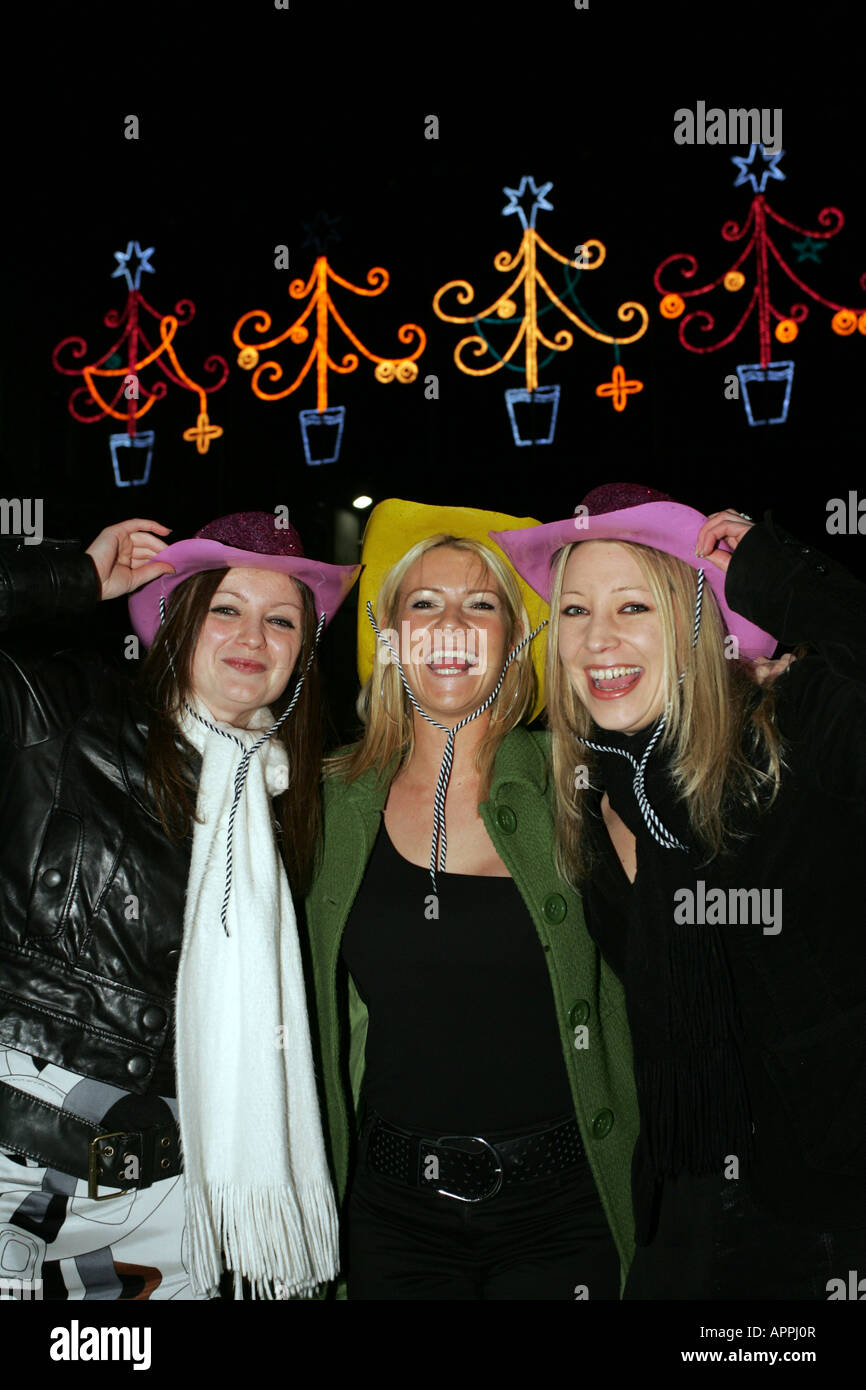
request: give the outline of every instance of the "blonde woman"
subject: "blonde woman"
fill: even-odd
[[[594,490],[567,521],[498,537],[519,571],[552,604],[548,689],[557,789],[557,848],[562,872],[584,894],[592,937],[624,983],[633,1040],[641,1129],[633,1168],[638,1247],[626,1298],[823,1299],[836,1295],[866,1250],[866,1007],[859,877],[864,855],[866,621],[863,588],[841,569],[775,527],[728,510],[706,517],[650,489],[620,484]],[[788,646],[809,644],[794,662],[767,663],[777,644],[767,628]]]
[[[464,508],[437,508],[393,500],[376,507],[365,534],[358,649],[365,726],[361,741],[333,760],[324,788],[324,859],[307,905],[329,1136],[336,1189],[348,1199],[344,1259],[349,1299],[617,1299],[633,1248],[627,1167],[635,1133],[630,1051],[620,988],[586,935],[579,897],[556,874],[545,736],[526,732],[521,722],[540,708],[532,653],[543,625],[542,606],[486,537],[492,526],[535,524]]]

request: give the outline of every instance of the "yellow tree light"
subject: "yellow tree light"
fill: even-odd
[[[534,230],[537,210],[553,208],[545,196],[552,186],[549,182],[539,189],[532,178],[524,176],[518,190],[504,189],[510,200],[502,214],[517,213],[525,230],[515,255],[501,250],[494,259],[494,268],[502,273],[516,272],[510,284],[490,305],[469,315],[450,314],[442,308],[443,296],[455,289],[458,305],[471,305],[476,293],[467,280],[454,280],[442,286],[434,296],[433,307],[438,317],[449,323],[474,324],[477,332],[460,340],[453,353],[458,369],[470,376],[489,376],[504,367],[525,372],[525,389],[506,390],[506,402],[516,444],[521,445],[553,442],[560,386],[539,387],[538,344],[555,354],[573,346],[574,333],[564,326],[551,337],[543,332],[538,321],[548,309],[556,309],[587,336],[617,348],[635,342],[646,332],[649,320],[647,309],[637,301],[627,301],[618,306],[617,318],[627,324],[638,318],[637,330],[626,336],[606,334],[592,323],[570,286],[567,292],[578,311],[571,309],[553,290],[538,265],[538,248],[563,265],[589,271],[598,269],[606,260],[606,247],[596,239],[589,239],[579,247],[574,261],[556,251]],[[534,403],[540,397],[551,403],[550,427],[545,437],[522,438],[517,428],[513,406],[520,403]],[[518,308],[515,296],[522,288],[524,311],[509,347],[500,355],[482,331],[481,323],[515,318]],[[474,366],[465,360],[464,353],[480,358],[490,353],[497,359],[489,364]],[[618,386],[597,394],[611,395],[619,412],[625,400]],[[533,195],[529,218],[519,202],[529,191]],[[511,361],[523,346],[523,367],[515,367]],[[539,290],[548,299],[547,307],[539,307]],[[629,383],[632,395],[643,383]]]

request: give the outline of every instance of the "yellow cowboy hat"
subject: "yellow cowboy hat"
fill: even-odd
[[[372,676],[377,640],[367,614],[367,602],[371,602],[377,622],[383,617],[375,611],[378,595],[386,573],[417,543],[433,535],[444,534],[477,540],[502,559],[516,579],[529,620],[530,632],[549,616],[549,605],[520,577],[505,551],[488,535],[490,531],[516,530],[541,525],[534,518],[517,518],[494,512],[461,507],[440,507],[397,499],[388,499],[378,504],[371,513],[364,532],[361,559],[363,566],[359,589],[357,657],[359,677],[363,685]],[[545,630],[531,642],[533,662],[537,677],[539,695],[530,718],[535,719],[544,707]]]

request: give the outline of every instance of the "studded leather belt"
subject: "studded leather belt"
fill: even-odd
[[[494,1197],[502,1188],[541,1180],[580,1166],[586,1161],[578,1124],[573,1118],[545,1129],[510,1139],[492,1141],[478,1135],[442,1135],[435,1139],[402,1129],[374,1115],[368,1139],[367,1160],[373,1171],[411,1188],[427,1188],[440,1195],[464,1202],[480,1202]]]
[[[3,1082],[0,1086],[0,1147],[88,1182],[88,1196],[95,1200],[105,1200],[128,1190],[147,1188],[160,1179],[176,1176],[182,1169],[179,1132],[174,1121],[133,1130],[106,1133],[104,1125],[50,1104]],[[112,1191],[99,1193],[100,1186],[111,1187]]]

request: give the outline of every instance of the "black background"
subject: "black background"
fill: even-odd
[[[591,486],[619,479],[650,483],[705,511],[732,505],[758,518],[769,508],[789,528],[863,574],[863,538],[826,535],[827,502],[866,485],[863,466],[864,334],[838,337],[825,310],[771,269],[772,300],[783,313],[803,299],[812,307],[795,343],[772,354],[796,362],[789,418],[784,425],[748,427],[743,401],[725,399],[725,376],[759,357],[755,316],[734,344],[708,356],[686,352],[659,309],[652,271],[671,252],[693,252],[701,284],[728,268],[739,249],[721,239],[723,222],[745,219],[753,190],[735,186],[734,147],[676,145],[673,112],[695,106],[782,108],[785,182],[770,180],[765,195],[781,216],[813,230],[825,205],[840,207],[847,222],[816,263],[798,264],[786,229],[772,229],[779,251],[815,291],[858,310],[866,309],[866,222],[862,170],[863,123],[851,19],[843,6],[590,4],[354,5],[249,0],[237,5],[43,6],[24,15],[5,10],[4,186],[6,194],[0,431],[0,495],[44,498],[44,533],[90,540],[108,522],[135,514],[164,521],[178,538],[228,511],[287,505],[310,554],[333,558],[334,511],[362,493],[495,509],[548,520],[568,514]],[[594,394],[614,366],[613,349],[575,332],[575,345],[541,370],[539,382],[563,387],[555,441],[549,447],[515,448],[502,393],[523,378],[505,371],[478,381],[457,372],[452,351],[466,331],[433,315],[432,294],[449,279],[469,279],[480,307],[499,295],[508,281],[492,266],[495,253],[519,246],[520,219],[500,213],[524,174],[554,185],[536,230],[564,255],[589,236],[607,244],[607,262],[579,285],[582,304],[602,328],[615,333],[617,304],[637,298],[651,311],[649,332],[621,355],[627,374],[646,383],[621,415]],[[180,436],[195,421],[197,398],[173,386],[142,425],[157,431],[150,483],[121,491],[114,484],[107,439],[117,422],[81,425],[66,410],[74,380],[53,370],[51,349],[73,333],[86,339],[90,362],[110,345],[103,315],[126,300],[113,255],[131,240],[154,249],[155,275],[141,275],[141,293],[162,313],[189,297],[197,314],[175,343],[182,365],[196,378],[212,352],[229,361],[229,382],[208,400],[209,416],[226,431],[203,457]],[[338,463],[310,469],[304,462],[297,411],[315,406],[314,373],[283,403],[256,400],[230,337],[235,320],[252,308],[267,309],[280,332],[301,309],[287,294],[289,279],[309,276],[316,253],[304,230],[320,211],[335,219],[340,239],[326,248],[333,268],[358,285],[373,265],[388,268],[392,283],[377,300],[334,293],[339,310],[373,352],[396,354],[398,325],[417,321],[429,337],[415,383],[379,385],[365,359],[353,375],[329,378],[329,402],[347,407],[342,450]],[[327,643],[337,723],[346,728],[354,677],[352,598]],[[709,296],[718,336],[743,312],[747,290]],[[107,641],[129,628],[120,604],[99,618]],[[288,346],[276,352],[290,381],[310,348]],[[541,259],[552,286],[562,288],[563,267]],[[275,270],[274,248],[289,246],[290,270]],[[425,399],[424,377],[438,376],[439,399]],[[123,137],[128,114],[139,118],[139,140]],[[427,116],[438,117],[439,139],[425,139]]]

